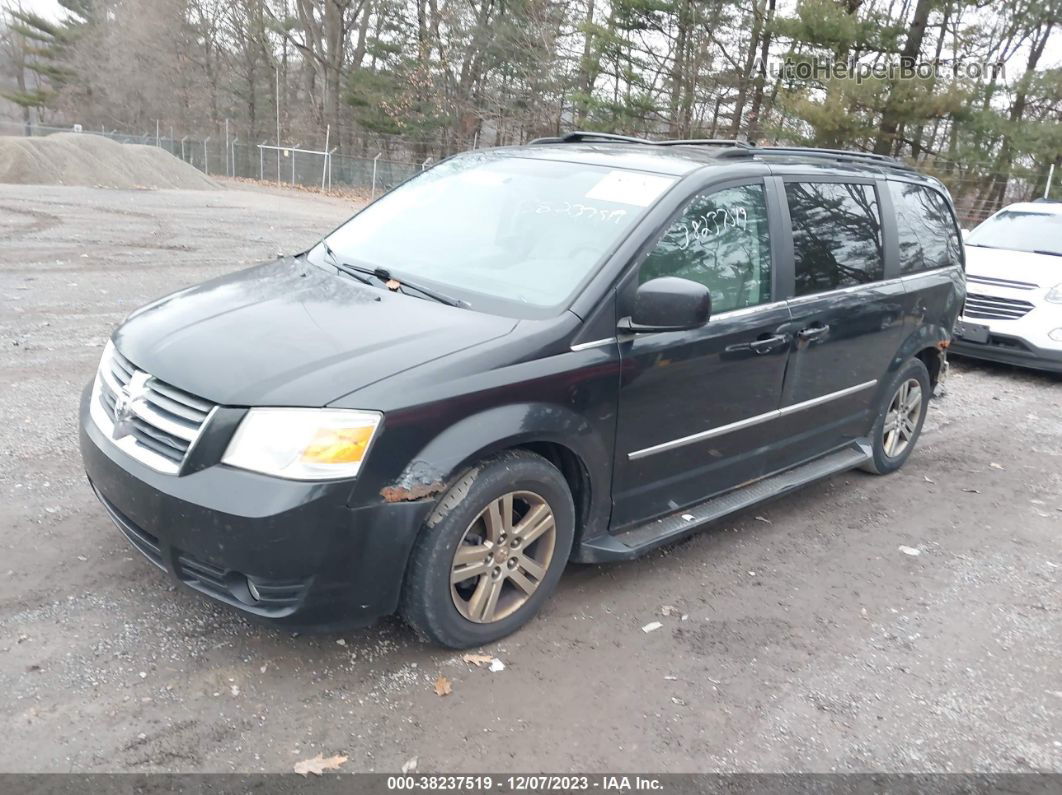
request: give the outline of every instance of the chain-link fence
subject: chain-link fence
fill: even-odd
[[[253,179],[280,184],[322,188],[351,188],[379,194],[427,167],[431,159],[416,162],[383,158],[383,154],[372,157],[359,157],[330,152],[241,140],[238,136],[179,137],[168,131],[133,133],[115,130],[21,124],[17,122],[0,121],[0,135],[46,136],[51,134],[77,132],[102,136],[122,144],[135,144],[159,147],[208,175]]]
[[[237,133],[204,137],[181,136],[161,127],[141,132],[34,125],[0,121],[0,134],[38,136],[75,130],[103,136],[120,143],[158,146],[210,176],[225,176],[253,179],[271,183],[322,188],[354,188],[377,196],[430,165],[432,157],[413,159],[412,152],[429,150],[438,143],[383,137],[361,139],[354,148],[363,152],[362,156],[338,153],[335,149],[314,150],[298,146],[279,146],[274,143],[242,140]],[[1005,175],[986,173],[962,174],[950,167],[941,176],[951,190],[962,227],[971,228],[1005,205],[1049,195],[1057,198],[1062,192],[1058,185],[1051,191],[1053,173],[1039,173],[1017,166]],[[397,159],[391,152],[405,153]]]

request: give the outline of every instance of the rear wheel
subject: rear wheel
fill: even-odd
[[[489,643],[515,631],[534,616],[556,585],[569,556],[574,534],[574,505],[564,476],[547,460],[526,451],[515,451],[487,460],[462,475],[442,499],[427,522],[412,554],[403,594],[402,615],[426,640],[460,649]]]
[[[900,468],[910,455],[920,434],[925,418],[932,389],[928,372],[923,362],[915,358],[909,360],[894,378],[888,390],[872,432],[873,456],[862,468],[876,474],[888,474]]]

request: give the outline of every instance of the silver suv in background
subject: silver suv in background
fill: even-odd
[[[950,350],[958,354],[1062,373],[1062,202],[1041,200],[1033,202],[1012,204],[992,215],[966,236],[966,275],[968,293]]]

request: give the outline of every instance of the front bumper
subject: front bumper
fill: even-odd
[[[88,414],[89,392],[87,388],[80,404],[80,447],[87,476],[100,501],[129,542],[153,563],[190,588],[236,608],[249,615],[304,629],[326,629],[365,625],[397,609],[406,563],[416,535],[431,507],[431,502],[379,503],[356,508],[347,507],[351,482],[321,483],[288,481],[219,465],[181,476],[163,474],[147,467],[120,450],[102,434]]]
[[[1062,373],[1062,350],[1046,349],[1035,345],[1020,337],[992,332],[987,343],[977,343],[955,338],[949,348],[949,352],[963,356],[1010,364],[1051,372]]]

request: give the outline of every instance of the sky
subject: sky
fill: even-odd
[[[58,18],[62,10],[57,0],[20,0],[24,10],[31,11],[52,19]]]
[[[23,8],[37,13],[48,18],[55,19],[59,18],[63,11],[57,0],[21,0]],[[1041,65],[1045,67],[1062,65],[1062,37],[1056,34],[1049,41]],[[794,0],[783,0],[782,6],[783,10],[790,6],[795,6]],[[14,0],[17,4],[20,0]]]

